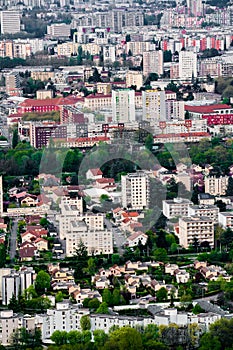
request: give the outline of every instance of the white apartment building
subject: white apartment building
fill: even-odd
[[[4,346],[9,346],[11,343],[11,339],[12,333],[16,331],[20,326],[19,318],[17,314],[13,314],[13,311],[11,310],[0,311],[0,343]]]
[[[179,75],[180,79],[186,80],[186,79],[190,80],[193,77],[197,77],[197,54],[191,51],[180,51],[179,54]]]
[[[112,315],[92,314],[90,315],[91,325],[91,331],[93,331],[99,329],[103,330],[107,333],[109,333],[110,328],[113,326],[125,327],[126,326],[133,327],[140,326],[144,328],[145,327],[150,324],[155,324],[155,322],[153,318],[149,317],[138,317],[126,316]]]
[[[155,90],[147,90],[142,92],[142,98],[143,116],[143,120],[146,121],[150,122],[151,124],[152,125],[160,121],[165,121],[166,119],[166,112],[165,95],[165,91],[160,91],[153,89]]]
[[[179,101],[172,99],[166,99],[166,119],[167,121],[176,120],[184,120],[184,101]]]
[[[30,286],[33,285],[35,277],[35,272],[31,267],[25,268],[22,267],[20,271],[17,272],[14,270],[11,271],[10,274],[2,276],[2,304],[4,305],[8,305],[10,300],[14,294],[17,300],[19,296],[26,289]]]
[[[138,171],[135,173],[130,173],[121,177],[122,197],[122,206],[126,208],[128,207],[138,210],[148,208],[149,204],[149,196],[150,192],[149,179],[149,175],[144,171]]]
[[[113,252],[113,243],[112,232],[107,230],[97,230],[89,229],[88,225],[83,221],[72,221],[70,226],[70,231],[66,233],[66,256],[73,256],[75,253],[79,243],[82,241],[86,247],[89,255],[112,254]]]
[[[1,11],[1,34],[14,34],[20,32],[20,13],[16,11]]]
[[[139,90],[143,85],[143,74],[139,71],[133,71],[131,70],[126,73],[126,87],[136,86],[136,89]]]
[[[52,37],[56,38],[67,37],[67,39],[70,35],[70,26],[69,24],[61,23],[55,23],[57,24],[52,24],[49,26],[47,26],[47,34]]]
[[[216,223],[218,223],[219,208],[217,206],[213,205],[190,205],[188,208],[188,216],[204,216],[208,217]]]
[[[113,118],[113,122],[118,122],[122,123],[133,122],[135,121],[135,91],[130,89],[121,89],[117,90],[113,90],[112,93],[112,102]]]
[[[207,122],[204,118],[199,120],[176,120],[164,121],[156,123],[154,128],[155,134],[161,134],[159,133],[166,134],[170,134],[191,133],[206,133],[207,131]]]
[[[159,51],[151,51],[143,52],[143,75],[146,76],[150,74],[151,73],[157,73],[159,76],[163,74],[163,63],[164,65],[163,58],[163,51],[161,50],[157,50]]]
[[[233,229],[233,212],[219,212],[218,217],[218,222],[224,229],[228,228]]]
[[[211,247],[215,246],[214,245],[214,221],[207,217],[191,216],[193,217],[184,217],[179,219],[179,237],[180,245],[186,248],[193,244],[194,238],[196,237],[199,243],[199,244],[205,241],[208,242]]]
[[[163,200],[163,214],[169,219],[182,216],[180,217],[188,216],[188,210],[189,206],[193,204],[190,200],[183,198],[175,198],[172,200]]]
[[[43,324],[41,329],[42,333],[42,342],[48,342],[51,336],[54,332],[56,330],[70,332],[68,331],[76,330],[81,331],[80,320],[83,315],[89,314],[89,310],[82,309],[80,310],[76,304],[71,306],[69,302],[64,301],[56,304],[56,309],[48,309],[46,314],[41,315]]]
[[[228,184],[229,177],[227,176],[222,176],[218,177],[214,176],[209,176],[205,178],[205,193],[208,193],[212,195],[218,195],[222,196],[226,194],[226,191]]]
[[[85,222],[89,229],[94,230],[103,230],[104,228],[104,216],[100,213],[95,214],[93,213],[88,213],[82,214],[82,211],[79,210],[83,208],[78,208],[77,206],[73,205],[64,204],[63,206],[60,206],[61,210],[61,214],[58,215],[59,227],[59,235],[61,239],[65,239],[67,234],[71,231],[72,223],[73,221],[80,222]]]

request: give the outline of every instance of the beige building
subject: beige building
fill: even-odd
[[[205,193],[208,193],[212,195],[219,195],[221,196],[226,194],[226,189],[227,189],[229,177],[227,176],[222,176],[218,177],[214,176],[209,176],[205,178]]]
[[[135,173],[130,173],[126,175],[121,175],[122,197],[122,206],[125,208],[129,207],[132,209],[140,210],[143,209],[148,208],[149,204],[149,176],[146,172],[142,171],[138,171]]]
[[[36,98],[40,100],[46,99],[48,98],[50,99],[54,97],[53,94],[53,90],[49,89],[51,90],[37,90],[36,94]]]
[[[84,107],[94,111],[97,110],[99,110],[103,108],[111,107],[112,105],[112,95],[110,94],[107,95],[99,94],[91,95],[89,95],[84,98]]]
[[[31,78],[34,80],[48,81],[49,79],[53,79],[55,73],[50,71],[31,71]]]
[[[110,83],[104,83],[100,82],[98,83],[97,84],[97,93],[104,94],[104,95],[111,94],[112,88]]]
[[[83,221],[72,221],[70,227],[70,231],[66,233],[66,256],[73,256],[75,253],[79,243],[83,242],[87,249],[89,256],[93,255],[97,255],[104,254],[104,255],[113,253],[113,243],[112,232],[107,230],[92,230],[89,225],[88,225]]]
[[[165,121],[166,119],[166,114],[165,95],[165,91],[161,91],[154,89],[152,90],[147,90],[142,92],[142,98],[143,116],[143,120],[150,122],[152,126],[153,125],[158,122],[161,121]]]
[[[139,90],[143,85],[143,74],[139,71],[128,71],[126,74],[126,87],[136,86],[136,89]]]
[[[184,217],[179,219],[179,239],[180,245],[186,248],[193,244],[195,238],[198,240],[199,244],[203,242],[208,242],[211,247],[215,246],[214,245],[214,221],[207,217],[191,216],[193,217]]]

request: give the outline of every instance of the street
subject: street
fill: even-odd
[[[14,259],[16,254],[16,248],[17,236],[18,220],[14,218],[11,229],[10,244],[10,251],[9,253],[11,262],[13,262]]]
[[[112,223],[107,219],[105,217],[104,221],[104,225],[105,224],[108,230],[112,231],[113,235],[113,245],[118,248],[118,253],[121,255],[123,255],[124,249],[122,249],[122,245],[125,243],[126,239],[125,233],[118,228],[113,227]]]

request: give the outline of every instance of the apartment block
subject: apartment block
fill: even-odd
[[[143,85],[143,74],[139,71],[128,71],[126,74],[126,87],[136,86],[136,89],[139,90]]]
[[[165,91],[159,91],[155,89],[151,90],[147,90],[142,92],[142,98],[143,116],[143,120],[149,122],[153,125],[158,122],[161,121],[165,121],[166,119],[166,112],[165,95]]]
[[[180,79],[185,80],[187,79],[188,80],[192,79],[192,77],[197,77],[197,54],[191,51],[180,51],[179,54],[179,75]]]
[[[193,217],[184,217],[179,219],[179,239],[180,245],[186,248],[193,244],[195,238],[198,240],[199,244],[203,242],[208,242],[211,247],[215,246],[214,245],[214,221],[207,217],[191,216]]]
[[[20,32],[20,13],[16,11],[1,11],[1,34],[15,34]]]
[[[116,122],[120,122],[124,123],[129,122],[134,122],[135,120],[135,91],[130,89],[120,89],[116,90],[112,90],[112,101],[113,117],[113,121]]]
[[[163,200],[163,214],[169,219],[177,217],[181,217],[188,216],[188,210],[189,206],[193,204],[190,200],[183,198],[175,198],[172,200]]]
[[[163,74],[163,51],[161,50],[157,50],[159,51],[151,51],[143,52],[143,74],[144,76],[148,76],[151,73],[157,73],[159,76]]]
[[[218,222],[224,229],[229,228],[232,230],[233,230],[233,212],[219,212],[218,217]]]
[[[62,105],[60,111],[60,120],[61,124],[84,124],[85,122],[84,115],[77,107],[66,105]]]
[[[15,72],[10,72],[12,73],[8,73],[5,78],[6,89],[6,93],[11,96],[20,96],[20,80],[19,73]]]
[[[122,206],[126,208],[129,207],[129,208],[138,210],[148,208],[149,204],[150,187],[149,180],[149,175],[144,171],[138,171],[135,173],[130,173],[121,177],[122,195]]]
[[[205,178],[205,193],[208,193],[212,195],[218,195],[222,196],[226,194],[226,191],[228,184],[229,177],[227,176],[222,176],[218,177],[214,176],[209,176]]]
[[[59,38],[63,37],[69,38],[70,34],[70,26],[69,24],[61,23],[56,23],[58,24],[53,24],[49,26],[47,26],[47,34],[51,37],[55,38]]]
[[[97,255],[104,254],[104,255],[113,253],[113,242],[112,231],[104,230],[94,230],[89,227],[84,221],[72,221],[70,225],[70,231],[66,233],[66,253],[67,257],[75,255],[76,249],[81,241],[86,247],[89,256],[93,255]]]
[[[218,223],[219,208],[217,206],[213,205],[190,205],[188,208],[188,216],[203,216],[208,217],[212,220],[213,220],[215,224]]]

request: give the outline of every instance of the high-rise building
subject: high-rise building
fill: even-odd
[[[151,124],[152,125],[160,121],[165,121],[166,119],[166,112],[165,95],[165,91],[160,91],[155,89],[153,90],[147,90],[142,92],[142,96],[143,116],[143,120],[146,121],[150,122]]]
[[[57,38],[66,37],[67,39],[70,35],[70,26],[69,24],[61,23],[57,23],[49,26],[47,26],[47,34],[52,37]]]
[[[200,245],[203,242],[208,242],[211,247],[215,246],[214,245],[214,221],[207,217],[191,216],[193,217],[184,217],[179,219],[179,239],[180,245],[184,247],[185,248],[187,248],[194,243],[194,239],[197,239]]]
[[[12,73],[7,74],[5,78],[6,89],[6,93],[11,96],[15,96],[19,94],[20,94],[20,80],[19,73],[15,72],[10,72]]]
[[[135,173],[130,173],[121,177],[122,195],[122,207],[129,208],[139,210],[146,208],[148,208],[149,204],[149,193],[150,189],[149,182],[149,175],[144,171],[138,171]]]
[[[189,80],[193,78],[191,77],[197,77],[197,54],[191,51],[187,51],[183,50],[179,52],[179,75],[180,79],[187,79]]]
[[[16,11],[2,11],[1,14],[1,34],[14,34],[20,32],[20,13]]]
[[[134,122],[135,120],[135,91],[130,89],[120,89],[116,90],[112,90],[112,100],[113,120],[115,122]]]
[[[157,50],[159,51],[148,51],[143,53],[143,75],[146,76],[151,73],[157,73],[159,76],[163,74],[163,51],[161,50]]]

